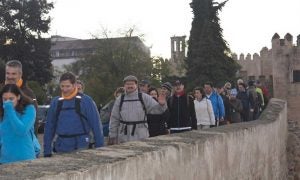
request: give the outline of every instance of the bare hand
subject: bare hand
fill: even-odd
[[[158,103],[161,105],[165,105],[166,103],[166,95],[162,93],[160,95],[159,93],[158,99]]]

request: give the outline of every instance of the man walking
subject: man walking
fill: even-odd
[[[69,152],[80,149],[88,149],[91,141],[91,136],[90,131],[92,131],[95,144],[95,148],[100,147],[104,145],[104,140],[101,123],[98,111],[94,101],[88,96],[82,93],[78,93],[75,75],[69,72],[63,74],[60,78],[60,87],[62,95],[63,96],[54,98],[51,103],[48,111],[47,116],[45,127],[44,142],[44,157],[52,157],[52,150],[55,152]],[[56,134],[56,139],[54,139]]]
[[[170,112],[170,116],[168,122],[167,121],[168,129],[169,127],[171,133],[177,133],[187,131],[189,131],[193,129],[197,129],[197,122],[195,112],[194,103],[193,98],[187,95],[184,90],[184,86],[182,82],[180,80],[176,80],[174,84],[174,94],[168,100],[168,107]]]
[[[138,91],[138,79],[134,76],[130,75],[125,77],[123,81],[124,83],[125,93],[117,98],[114,104],[113,109],[111,115],[109,129],[109,145],[131,141],[144,139],[150,136],[149,135],[147,120],[147,114],[162,114],[167,108],[165,97],[164,95],[159,96],[158,102],[153,99],[150,95]]]
[[[224,105],[222,98],[213,88],[213,84],[210,82],[206,82],[204,85],[205,92],[208,99],[210,99],[211,103],[212,103],[213,109],[215,115],[216,121],[216,126],[218,126],[220,121],[224,121],[225,114],[225,110]]]

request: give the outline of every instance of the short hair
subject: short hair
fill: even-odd
[[[209,81],[207,82],[205,82],[204,85],[210,85],[208,86],[213,87],[213,83]]]
[[[10,67],[19,68],[22,73],[22,63],[18,60],[11,60],[7,62],[6,65],[6,66]]]
[[[156,91],[157,95],[159,94],[157,88],[153,87],[150,87],[148,91],[149,95],[151,91]]]
[[[77,79],[76,83],[81,85],[84,86],[84,84],[81,80]]]
[[[68,80],[72,83],[70,84],[75,84],[76,82],[76,76],[71,72],[65,72],[67,73],[63,73],[60,78],[59,82],[65,81]]]
[[[240,83],[237,85],[240,85],[244,87],[246,90],[246,84],[244,83]]]

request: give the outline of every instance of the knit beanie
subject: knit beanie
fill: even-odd
[[[171,92],[172,90],[172,86],[170,82],[166,82],[162,84],[161,87],[163,87],[167,89],[167,90]]]

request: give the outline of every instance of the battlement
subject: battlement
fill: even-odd
[[[249,52],[246,56],[245,58],[245,56],[242,52],[239,56],[238,58],[238,55],[235,53],[233,53],[232,56],[233,60],[240,61],[256,61],[260,60],[260,55],[256,53],[255,52],[252,56]]]
[[[272,41],[272,49],[277,48],[283,47],[287,47],[289,48],[294,46],[298,46],[299,48],[300,44],[300,35],[297,36],[296,45],[293,44],[293,36],[289,33],[286,34],[283,39],[280,39],[280,35],[279,37],[278,33],[275,33],[272,38],[271,43]]]

